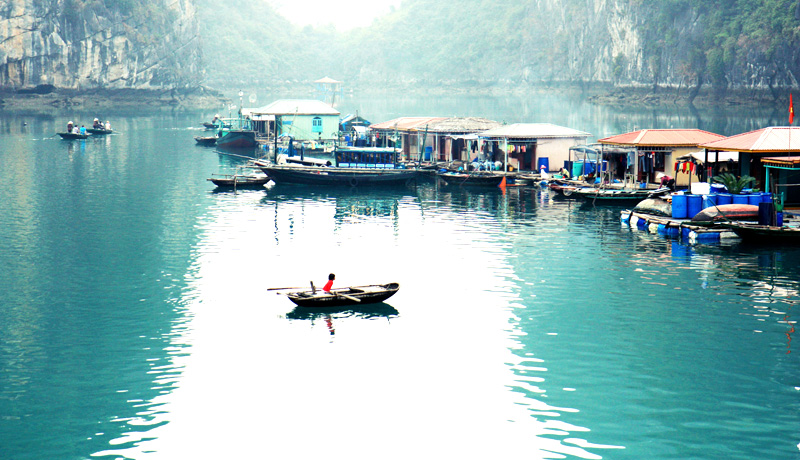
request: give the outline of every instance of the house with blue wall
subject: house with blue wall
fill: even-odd
[[[317,100],[306,100],[282,99],[263,107],[252,109],[243,109],[242,114],[250,118],[259,133],[268,137],[287,135],[299,141],[330,141],[338,139],[340,112],[324,102]]]

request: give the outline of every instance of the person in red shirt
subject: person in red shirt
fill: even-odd
[[[328,277],[328,281],[323,288],[323,291],[330,293],[330,292],[332,288],[333,282],[335,279],[335,274],[331,273]]]

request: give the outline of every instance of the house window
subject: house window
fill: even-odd
[[[312,132],[315,133],[322,133],[323,129],[322,128],[322,121],[321,117],[314,117],[312,120]]]

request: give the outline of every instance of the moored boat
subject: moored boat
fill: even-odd
[[[231,129],[227,130],[223,130],[223,135],[216,140],[216,145],[220,147],[233,148],[252,148],[257,146],[255,135],[255,131],[243,129]]]
[[[482,173],[478,172],[471,173],[459,172],[437,172],[436,176],[444,181],[446,185],[453,186],[481,186],[485,187],[492,186],[499,186],[503,179],[504,175],[485,172]]]
[[[197,136],[193,138],[195,139],[195,140],[198,145],[207,146],[212,146],[216,144],[217,138],[216,136]]]
[[[578,189],[573,192],[574,196],[590,200],[594,200],[604,202],[629,202],[640,201],[650,197],[668,193],[669,189],[666,188],[655,190],[640,189],[632,190],[605,188],[584,187]]]
[[[389,284],[360,286],[332,289],[329,293],[320,289],[291,292],[286,294],[289,299],[297,305],[303,307],[335,307],[362,304],[378,303],[388,299],[396,293],[400,287],[398,283],[387,283]]]
[[[365,169],[349,168],[282,165],[264,165],[259,168],[277,183],[317,185],[344,185],[354,187],[368,185],[404,185],[416,179],[416,171],[407,169]]]
[[[732,231],[745,241],[760,244],[787,244],[796,245],[800,244],[800,228],[797,227],[761,225],[752,223],[736,222],[722,222],[719,225]]]
[[[270,181],[269,177],[264,175],[244,174],[236,174],[232,175],[223,175],[219,177],[214,177],[206,179],[218,187],[225,188],[260,188]]]

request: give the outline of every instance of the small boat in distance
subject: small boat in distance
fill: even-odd
[[[86,128],[87,133],[90,133],[94,135],[102,135],[113,134],[113,129],[98,128]]]
[[[333,289],[329,292],[318,289],[291,292],[286,294],[289,299],[297,305],[303,307],[337,307],[351,305],[377,303],[382,302],[392,296],[398,291],[400,287],[398,283],[387,283],[389,284],[360,286]]]
[[[72,133],[63,132],[63,133],[59,132],[61,133],[56,133],[63,139],[69,140],[80,139],[87,139],[89,135],[88,134]]]

